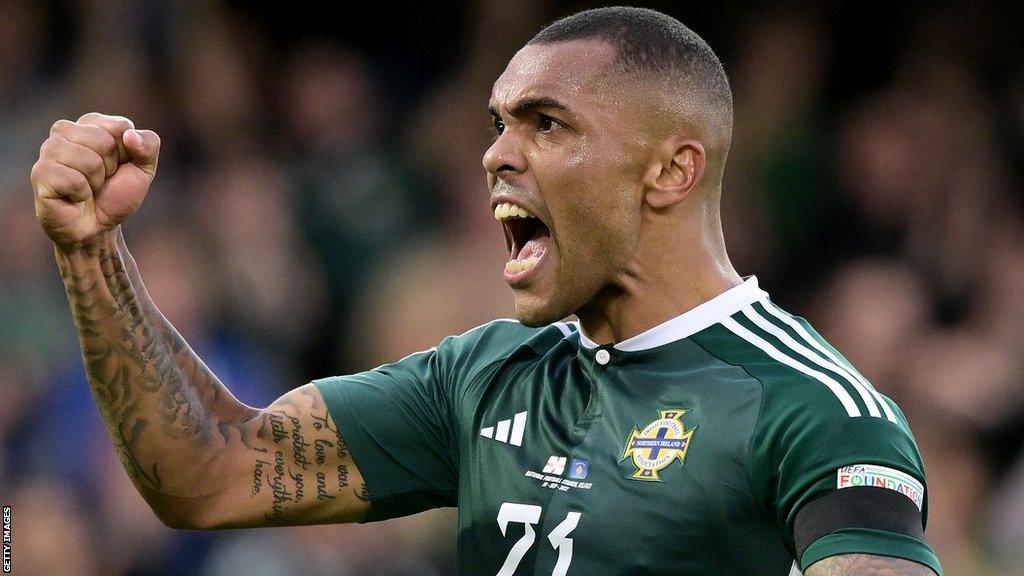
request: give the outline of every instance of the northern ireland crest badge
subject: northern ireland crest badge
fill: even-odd
[[[636,470],[629,478],[644,481],[662,481],[658,474],[676,460],[683,464],[695,427],[686,430],[681,418],[687,410],[679,409],[660,410],[660,418],[649,423],[641,429],[634,428],[627,441],[620,462],[630,457]]]

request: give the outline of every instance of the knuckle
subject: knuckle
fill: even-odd
[[[134,125],[133,121],[123,116],[110,116],[111,119],[117,123],[119,127],[123,126],[127,129],[134,129]]]
[[[82,115],[77,122],[96,126],[109,131],[116,131],[120,133],[130,128],[134,128],[133,122],[129,119],[123,116],[102,114],[97,112],[92,112]]]
[[[40,147],[40,158],[51,159],[55,160],[61,157],[64,149],[64,143],[68,142],[62,138],[51,137],[43,142]]]
[[[42,159],[35,161],[32,167],[30,175],[30,181],[33,183],[39,183],[43,178],[45,174],[46,170],[47,162]]]
[[[79,117],[78,122],[91,122],[104,119],[105,115],[95,112],[89,112]]]
[[[87,167],[90,172],[101,172],[105,171],[105,165],[103,160],[98,154],[94,153],[90,153],[87,158],[88,167]]]
[[[85,135],[91,138],[97,137],[102,133],[107,132],[100,127],[95,124],[85,123],[79,123],[78,126],[79,130]]]
[[[109,155],[116,155],[118,151],[118,147],[116,139],[108,132],[102,129],[101,141],[102,153]]]
[[[60,119],[55,122],[51,127],[51,133],[63,133],[77,124],[69,120],[65,119]]]
[[[91,124],[81,126],[88,132],[88,139],[87,147],[100,154],[107,154],[116,153],[117,149],[117,142],[113,135],[107,130],[102,127]]]
[[[39,151],[40,158],[52,156],[53,147],[55,146],[55,140],[52,138],[46,138],[40,146]]]
[[[89,188],[88,180],[83,173],[76,171],[66,171],[64,178],[64,189],[71,191],[77,191],[81,192]]]

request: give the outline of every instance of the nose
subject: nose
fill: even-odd
[[[526,163],[524,157],[516,143],[513,135],[508,129],[494,141],[485,153],[482,160],[483,167],[493,177],[505,176],[512,173],[520,173],[524,171]]]

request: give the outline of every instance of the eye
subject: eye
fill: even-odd
[[[542,114],[538,115],[538,128],[540,132],[550,132],[560,125],[560,123],[552,117]]]
[[[496,136],[500,135],[503,133],[505,126],[504,122],[498,117],[492,115],[491,120],[492,124],[492,128]]]

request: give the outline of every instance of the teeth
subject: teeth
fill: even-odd
[[[524,218],[533,217],[524,209],[514,204],[508,203],[499,203],[494,210],[494,216],[498,221],[510,218]]]
[[[517,274],[523,272],[532,268],[539,262],[540,258],[539,256],[532,256],[521,260],[511,260],[505,263],[505,268],[509,273]]]

